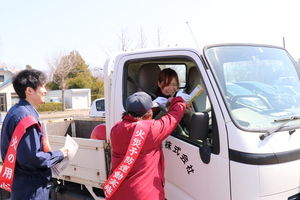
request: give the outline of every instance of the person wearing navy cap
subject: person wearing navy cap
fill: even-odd
[[[113,173],[117,170],[122,168],[123,173],[127,168],[122,165],[122,162],[130,164],[131,160],[125,157],[126,154],[131,145],[139,149],[139,143],[135,139],[132,145],[131,142],[135,133],[137,133],[136,128],[137,124],[150,124],[147,127],[145,140],[137,156],[133,165],[130,165],[130,170],[129,170],[119,186],[109,198],[109,200],[155,200],[165,200],[165,195],[164,186],[165,182],[164,177],[164,158],[162,148],[162,141],[169,136],[179,123],[183,115],[186,108],[186,104],[182,97],[173,97],[170,101],[170,106],[167,114],[158,120],[152,119],[153,113],[151,108],[158,106],[157,102],[153,102],[150,96],[144,92],[137,92],[127,98],[125,104],[125,112],[123,113],[122,120],[116,123],[111,130],[110,136],[112,149],[112,168],[110,172],[112,178],[107,181],[109,185],[105,185],[105,189],[110,193],[116,185],[116,177]],[[118,175],[123,174],[119,172]]]

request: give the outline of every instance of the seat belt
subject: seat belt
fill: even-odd
[[[151,125],[153,121],[154,120],[144,120],[140,121],[137,121],[137,123],[133,133],[132,137],[125,155],[122,161],[118,166],[110,175],[102,187],[104,191],[106,199],[107,200],[111,197],[125,179],[132,167],[136,161],[144,144],[148,134]]]
[[[20,141],[25,133],[27,128],[35,124],[37,125],[41,132],[41,128],[39,124],[35,119],[34,117],[29,115],[22,119],[17,125],[14,131],[5,157],[0,176],[0,188],[1,188],[10,192],[11,192],[13,177],[14,179],[14,171],[16,162],[16,158],[17,148]]]
[[[133,84],[139,87],[140,88],[149,95],[153,98],[156,99],[157,97],[157,95],[156,95],[148,90],[147,90],[144,88],[136,81],[129,76],[127,76],[127,80]],[[163,106],[159,104],[158,105],[158,106],[160,109],[161,110],[164,112],[167,112],[167,109]]]
[[[157,99],[157,95],[156,95],[148,90],[144,88],[136,81],[129,76],[127,76],[127,80],[133,84],[137,86],[148,94],[155,99],[156,97]]]

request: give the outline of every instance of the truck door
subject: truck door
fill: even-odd
[[[221,110],[214,92],[214,86],[211,85],[203,66],[200,62],[193,61],[197,64],[193,67],[188,68],[187,75],[187,81],[186,90],[188,93],[199,84],[205,89],[199,94],[193,102],[193,106],[195,114],[208,114],[208,127],[205,128],[205,122],[203,125],[199,120],[192,123],[199,123],[198,129],[196,133],[192,133],[191,124],[186,124],[180,123],[181,127],[176,129],[163,143],[164,152],[166,163],[166,172],[165,170],[167,199],[173,200],[174,199],[220,199],[224,200],[230,198],[229,164],[227,151],[226,134],[226,130]],[[196,139],[192,136],[200,132],[202,134],[207,131],[207,135],[202,140]]]
[[[222,110],[226,107],[219,103],[218,99],[222,99],[216,90],[217,87],[209,70],[204,67],[199,55],[194,50],[178,49],[169,49],[162,51],[158,51],[144,52],[136,54],[125,54],[115,61],[115,66],[123,66],[123,73],[118,68],[114,76],[122,75],[123,88],[117,88],[113,82],[111,87],[122,91],[122,104],[124,109],[124,103],[126,98],[133,93],[142,90],[151,94],[156,87],[142,85],[142,81],[138,79],[139,69],[146,64],[149,67],[159,66],[160,69],[171,67],[178,73],[180,81],[180,87],[189,93],[198,85],[202,85],[203,91],[196,98],[193,102],[194,113],[196,114],[196,125],[198,120],[197,115],[208,115],[207,129],[202,129],[207,137],[201,140],[190,137],[189,122],[183,123],[163,142],[162,147],[164,152],[166,163],[165,177],[166,181],[165,189],[166,193],[166,199],[170,200],[209,199],[220,199],[225,200],[230,198],[229,163],[228,157],[227,134]],[[112,97],[110,97],[114,102],[114,110],[120,105],[120,98]],[[148,74],[148,77],[153,84],[157,84],[157,76]],[[116,112],[110,111],[112,115],[121,115],[121,111]],[[110,123],[112,124],[120,120],[120,117]],[[151,74],[157,70],[149,70]]]

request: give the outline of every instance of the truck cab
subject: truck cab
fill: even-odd
[[[189,48],[172,48],[144,50],[120,53],[111,57],[106,61],[104,69],[105,77],[106,139],[109,145],[109,135],[111,127],[121,119],[127,97],[137,91],[144,91],[151,95],[156,91],[158,73],[165,68],[173,68],[179,76],[180,86],[189,95],[198,84],[204,89],[193,102],[193,114],[190,121],[181,123],[162,144],[166,162],[165,179],[166,200],[210,199],[234,200],[247,199],[261,199],[265,200],[282,199],[300,199],[300,149],[299,145],[300,137],[300,104],[295,96],[287,95],[278,90],[277,95],[269,96],[243,85],[248,82],[253,85],[263,84],[276,89],[275,85],[281,77],[296,77],[294,83],[287,83],[286,87],[299,88],[300,84],[299,80],[300,74],[299,67],[286,50],[280,47],[264,45],[244,44],[222,44],[206,46],[201,50]],[[246,94],[237,92],[233,95],[227,86],[231,84],[236,84],[250,92]]]

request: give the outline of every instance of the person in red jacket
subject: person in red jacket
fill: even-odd
[[[165,200],[165,195],[164,186],[165,182],[164,177],[164,173],[165,163],[162,148],[162,141],[169,136],[179,123],[186,109],[186,103],[181,96],[170,98],[170,106],[167,114],[158,120],[152,119],[153,113],[151,108],[155,106],[155,104],[149,95],[144,92],[137,92],[127,98],[125,111],[123,114],[122,121],[116,123],[111,130],[112,164],[111,175],[123,160],[130,145],[137,123],[149,123],[147,134],[143,145],[135,161],[127,175],[116,191],[112,195],[109,199],[114,200]],[[113,184],[113,179],[111,179],[111,183]],[[107,186],[112,188],[114,186]]]

